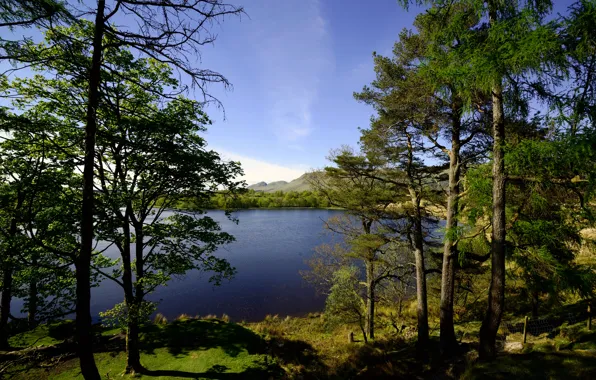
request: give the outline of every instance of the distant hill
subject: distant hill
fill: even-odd
[[[303,191],[312,190],[310,186],[307,182],[307,178],[313,174],[310,173],[306,173],[290,182],[283,181],[279,181],[268,183],[264,182],[260,182],[250,186],[248,188],[256,191],[269,192],[284,191],[282,192],[296,191],[300,192]]]

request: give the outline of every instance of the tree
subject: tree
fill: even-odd
[[[506,156],[510,190],[512,194],[511,205],[515,209],[510,226],[511,259],[515,264],[515,274],[523,279],[532,308],[532,315],[537,316],[542,296],[548,294],[550,303],[556,303],[565,292],[574,292],[585,298],[591,297],[596,287],[596,278],[592,269],[574,261],[580,246],[580,229],[593,226],[594,219],[590,204],[596,176],[595,160],[596,156],[594,131],[573,128],[567,132],[564,128],[568,125],[562,125],[564,132],[560,135],[525,140],[507,149]],[[574,124],[578,120],[574,114]]]
[[[376,295],[376,289],[383,281],[399,279],[401,270],[403,270],[405,257],[401,257],[393,237],[393,231],[383,226],[386,222],[400,218],[391,207],[397,196],[392,186],[369,175],[378,169],[362,155],[358,155],[347,146],[331,153],[329,159],[337,166],[325,168],[325,173],[313,173],[309,178],[309,182],[314,189],[328,199],[330,204],[346,210],[347,216],[330,218],[326,223],[327,229],[342,236],[347,246],[345,250],[340,248],[334,251],[322,250],[318,252],[332,252],[331,257],[345,252],[346,258],[338,258],[339,264],[347,260],[364,266],[365,270],[364,284],[366,289],[366,333],[369,339],[374,339],[374,327]],[[313,271],[322,270],[316,259],[311,262]],[[315,277],[324,276],[324,272]]]
[[[222,162],[216,152],[205,150],[206,142],[196,134],[202,131],[209,122],[196,103],[184,99],[176,100],[146,116],[149,120],[134,120],[135,115],[126,115],[128,106],[141,98],[123,102],[122,107],[112,127],[110,122],[105,123],[110,129],[101,129],[96,148],[101,155],[96,168],[101,190],[98,209],[105,224],[98,227],[98,236],[105,240],[113,241],[121,252],[122,272],[120,284],[123,288],[128,312],[127,347],[127,371],[140,371],[138,338],[140,321],[135,312],[143,306],[145,296],[174,276],[181,275],[192,269],[215,272],[211,280],[218,284],[235,273],[227,261],[212,255],[218,246],[234,241],[232,236],[220,230],[219,224],[196,208],[191,215],[178,211],[167,217],[166,210],[175,209],[179,200],[190,197],[205,202],[220,186],[232,191],[240,184],[231,180],[242,173],[238,164]],[[162,205],[156,207],[158,199]]]
[[[43,28],[49,28],[52,24],[74,19],[63,2],[59,0],[0,0],[0,27],[3,32],[0,38],[0,60],[9,59],[17,62],[21,59],[18,50],[19,46],[25,41],[21,40],[9,40],[3,38],[8,35],[5,31],[13,31],[18,28],[25,28],[33,26],[37,26]]]
[[[486,131],[489,109],[485,96],[478,92],[469,93],[468,87],[460,77],[456,80],[448,75],[455,66],[459,68],[465,64],[459,61],[458,50],[463,48],[458,30],[447,33],[441,28],[448,18],[469,27],[477,24],[477,18],[473,8],[458,4],[450,7],[433,7],[417,17],[414,23],[418,33],[403,31],[395,45],[393,58],[376,56],[377,80],[374,85],[376,92],[369,90],[358,95],[360,99],[367,101],[384,97],[384,112],[397,107],[394,103],[401,103],[400,108],[414,110],[410,113],[412,133],[416,133],[423,150],[432,151],[432,156],[446,162],[445,168],[448,179],[446,185],[446,219],[443,252],[440,317],[442,352],[449,353],[456,344],[453,320],[453,304],[456,273],[456,262],[459,256],[458,244],[463,230],[458,224],[459,215],[460,183],[466,168],[484,158],[487,147]],[[416,97],[395,96],[407,86],[416,86]],[[469,99],[470,104],[466,106],[465,99]]]
[[[0,3],[0,27],[12,28],[19,27],[29,27],[39,23],[44,20],[48,20],[54,17],[62,17],[68,14],[64,5],[61,1],[47,0],[2,0]]]
[[[216,283],[231,276],[234,271],[227,262],[212,255],[218,246],[233,241],[231,236],[219,230],[219,225],[208,216],[201,216],[201,209],[221,187],[232,194],[242,183],[232,180],[242,173],[239,164],[223,162],[215,152],[207,150],[205,140],[198,135],[210,122],[199,103],[185,98],[163,99],[161,88],[178,86],[168,65],[152,59],[136,59],[130,51],[120,48],[104,49],[101,75],[103,79],[100,88],[101,103],[97,110],[98,136],[95,143],[97,154],[94,167],[96,198],[97,238],[112,242],[121,253],[121,268],[110,274],[96,267],[105,276],[115,281],[123,288],[127,318],[127,372],[138,372],[142,370],[139,353],[139,328],[142,321],[138,313],[146,303],[144,297],[173,276],[183,274],[192,268],[215,272],[213,279]],[[19,88],[23,95],[41,89],[45,89],[45,97],[36,99],[30,106],[44,109],[56,119],[71,121],[72,146],[79,140],[81,130],[75,127],[85,121],[85,80],[73,81],[67,79],[73,64],[66,64],[60,67],[56,65],[57,78],[22,79]],[[93,31],[90,24],[67,28],[56,28],[59,38],[66,35],[69,40],[92,35]],[[165,212],[176,207],[186,199],[193,199],[196,209],[194,214],[175,213],[169,216]],[[88,52],[82,44],[78,51],[70,50],[75,62],[89,59]],[[80,163],[82,154],[79,150],[76,159]]]
[[[353,266],[348,267],[343,267],[333,274],[333,284],[330,290],[330,293],[326,301],[325,314],[331,323],[354,323],[358,325],[363,335],[364,342],[368,343],[367,335],[365,329],[365,306],[357,291],[358,282],[357,277],[357,273],[358,269]]]
[[[539,74],[550,54],[558,48],[552,25],[541,25],[542,17],[551,10],[550,0],[525,2],[511,1],[477,1],[460,3],[471,7],[478,17],[479,25],[473,28],[457,19],[440,26],[448,35],[455,30],[467,36],[461,40],[466,46],[462,49],[458,49],[462,54],[460,61],[468,63],[457,70],[450,71],[454,81],[464,76],[471,89],[489,92],[491,96],[493,147],[492,152],[493,168],[492,173],[493,187],[491,268],[492,272],[487,311],[481,329],[479,351],[480,357],[484,359],[494,358],[495,352],[495,339],[504,309],[505,281],[506,225],[506,178],[504,158],[506,121],[505,93],[509,90],[516,92],[516,78],[529,73]],[[428,3],[449,9],[454,4],[450,2],[436,1],[418,1],[418,3]],[[410,1],[401,1],[406,7]],[[516,109],[515,105],[511,104],[511,109]]]
[[[87,82],[87,107],[85,125],[85,149],[81,233],[81,249],[75,264],[77,271],[77,337],[82,375],[88,380],[100,378],[92,355],[90,303],[90,265],[92,256],[93,240],[95,141],[97,130],[96,114],[100,101],[101,71],[105,50],[114,47],[131,49],[142,56],[149,57],[178,69],[181,74],[188,77],[192,84],[200,89],[205,99],[212,99],[204,87],[208,83],[216,82],[230,85],[225,77],[213,71],[196,67],[200,48],[204,45],[214,42],[215,38],[209,31],[210,25],[216,20],[228,15],[240,15],[244,10],[217,0],[197,0],[190,2],[183,0],[151,0],[147,1],[125,0],[115,0],[107,5],[105,0],[98,0],[96,9],[79,11],[83,15],[94,14],[93,29],[93,36],[91,40],[77,36],[53,36],[66,45],[81,44],[90,51],[91,59],[86,61],[84,65],[79,67],[76,74]],[[39,60],[40,51],[34,49],[31,54],[26,47],[24,52],[19,51],[19,60],[27,62],[35,62]],[[72,58],[66,49],[61,56],[52,56],[49,69],[54,69],[58,61],[69,62]],[[119,15],[127,18],[126,26],[117,29],[112,21]],[[182,93],[186,88],[176,88],[174,94]]]
[[[30,328],[40,321],[51,320],[72,312],[74,305],[74,273],[71,268],[76,250],[76,224],[72,219],[77,202],[78,180],[73,163],[57,152],[56,146],[41,132],[50,133],[52,120],[42,110],[24,110],[22,114],[5,113],[0,121],[0,129],[8,134],[0,141],[0,164],[3,183],[0,189],[2,209],[0,213],[2,241],[1,255],[3,279],[1,320],[2,324],[0,339],[3,346],[7,346],[8,330],[7,321],[11,318],[10,305],[13,295],[23,299],[25,310],[28,314],[28,323]]]
[[[418,345],[419,353],[425,355],[428,339],[428,312],[426,282],[425,247],[431,243],[424,236],[433,236],[430,232],[436,224],[436,219],[425,206],[437,201],[436,195],[439,191],[437,184],[437,175],[443,168],[425,165],[423,156],[429,149],[425,140],[425,132],[434,121],[441,119],[441,115],[437,114],[433,94],[428,88],[428,84],[413,71],[409,62],[411,58],[406,41],[407,32],[403,32],[404,41],[395,45],[394,50],[395,61],[375,54],[375,69],[377,76],[371,87],[365,87],[362,92],[355,94],[356,99],[372,105],[378,114],[372,121],[370,129],[362,130],[361,144],[369,159],[381,167],[382,176],[377,177],[401,190],[401,197],[394,200],[403,210],[407,223],[402,223],[399,232],[407,238],[407,242],[414,253],[416,264],[416,281],[418,312]],[[417,40],[409,40],[416,44]]]

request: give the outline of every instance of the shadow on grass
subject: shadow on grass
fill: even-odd
[[[323,363],[316,350],[308,343],[304,341],[287,339],[282,337],[277,336],[271,338],[268,345],[268,354],[276,359],[285,365],[290,365],[308,368],[310,372],[317,373],[322,373],[326,372],[327,368]]]
[[[196,379],[218,379],[225,380],[229,379],[238,380],[243,379],[254,380],[267,379],[271,373],[271,370],[256,368],[249,368],[240,373],[225,373],[225,368],[222,372],[221,368],[216,369],[212,369],[202,373],[197,373],[174,370],[154,370],[156,371],[145,370],[140,373],[145,376],[164,377],[174,377]],[[224,366],[213,366],[216,367],[226,367]]]
[[[576,353],[555,352],[549,353],[535,352],[524,354],[510,354],[499,356],[495,361],[488,363],[477,363],[471,370],[466,373],[465,379],[555,379],[592,379],[596,378],[596,356],[592,355],[583,355]]]
[[[142,328],[142,352],[151,354],[157,348],[166,347],[173,356],[188,354],[189,350],[207,350],[211,348],[220,348],[231,357],[235,357],[244,350],[251,354],[265,353],[265,342],[259,335],[237,324],[224,322],[217,320],[186,320],[182,321],[175,321],[166,325],[148,325]]]

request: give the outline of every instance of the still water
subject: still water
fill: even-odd
[[[242,210],[233,214],[239,221],[238,225],[228,219],[222,211],[210,211],[209,215],[221,223],[222,229],[235,237],[236,241],[219,249],[216,256],[226,258],[237,270],[237,275],[230,281],[226,281],[217,288],[208,283],[209,273],[189,272],[184,277],[172,279],[167,286],[159,288],[146,298],[160,302],[157,310],[170,319],[184,313],[191,315],[227,314],[234,320],[260,321],[266,314],[293,315],[303,315],[310,312],[323,310],[324,298],[316,295],[314,290],[302,281],[299,271],[307,268],[303,261],[312,255],[314,247],[325,242],[329,243],[338,239],[323,230],[323,220],[343,212],[334,210],[290,209],[271,210]],[[99,313],[122,301],[123,297],[121,288],[110,280],[104,280],[98,288],[92,289],[91,312],[95,319]],[[110,248],[104,254],[111,257],[118,257],[117,248]]]

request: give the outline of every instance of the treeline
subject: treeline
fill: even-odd
[[[582,247],[581,230],[594,227],[596,163],[596,2],[581,0],[570,6],[568,15],[546,22],[553,5],[548,1],[521,2],[475,1],[429,2],[429,9],[416,17],[413,30],[403,30],[390,56],[373,55],[375,80],[354,95],[357,100],[371,106],[375,113],[370,126],[361,130],[360,150],[344,147],[332,152],[324,175],[309,178],[311,187],[328,198],[330,205],[346,209],[347,214],[327,220],[326,228],[344,237],[344,244],[320,247],[303,276],[327,295],[326,313],[332,322],[359,324],[364,340],[374,339],[377,303],[395,304],[403,300],[410,276],[414,275],[418,350],[423,358],[429,351],[429,303],[437,310],[442,354],[450,356],[458,347],[454,324],[470,306],[469,299],[483,300],[483,311],[470,314],[482,322],[478,347],[480,359],[489,360],[495,357],[497,335],[504,313],[519,309],[531,310],[534,316],[571,298],[592,298],[596,288],[595,267],[576,261]]]
[[[281,191],[269,192],[261,192],[250,189],[234,196],[230,196],[224,193],[218,193],[210,199],[208,207],[216,209],[237,209],[260,208],[277,208],[294,207],[317,208],[326,208],[330,207],[327,197],[317,192],[309,191],[293,191],[285,192]]]

